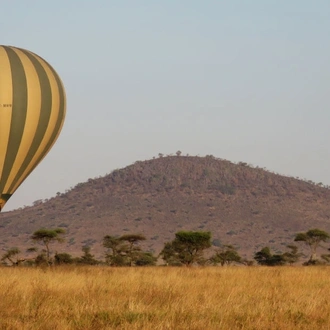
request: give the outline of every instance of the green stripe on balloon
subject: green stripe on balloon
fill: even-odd
[[[13,195],[10,194],[1,194],[0,198],[6,201],[10,200],[8,199]]]
[[[58,87],[59,93],[60,102],[58,103],[60,104],[59,109],[59,113],[56,124],[55,125],[54,130],[45,148],[43,154],[42,152],[40,156],[36,162],[35,166],[29,171],[28,175],[32,172],[39,163],[45,156],[55,141],[60,130],[65,117],[65,106],[66,108],[65,102],[66,98],[63,86],[61,81],[58,75],[52,67],[51,65],[50,65],[45,61],[49,67],[49,68],[52,72],[55,78]],[[39,58],[39,56],[34,54],[35,56]]]
[[[37,58],[27,51],[20,49],[31,61],[35,69],[39,79],[41,91],[41,110],[39,119],[35,135],[29,150],[22,164],[9,189],[10,192],[21,177],[24,172],[29,165],[36,153],[42,141],[48,126],[51,114],[52,108],[52,96],[51,87],[48,76],[45,70]]]
[[[12,76],[13,99],[12,102],[12,115],[9,140],[8,143],[7,153],[5,157],[4,167],[2,173],[0,184],[0,191],[3,192],[3,189],[6,184],[20,146],[25,124],[27,111],[27,82],[24,67],[18,55],[9,47],[4,47],[10,63]]]

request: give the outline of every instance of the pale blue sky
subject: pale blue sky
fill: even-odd
[[[30,204],[35,200],[48,198],[90,178],[100,176],[139,160],[149,159],[161,153],[168,154],[181,150],[183,154],[202,155],[209,154],[236,162],[243,161],[286,175],[297,176],[330,185],[330,42],[330,1],[284,0],[198,1],[194,0],[132,1],[91,0],[23,1],[1,1],[0,44],[18,46],[35,52],[50,62],[60,75],[66,88],[68,103],[66,121],[60,138],[47,157],[21,186],[6,206],[7,210]]]

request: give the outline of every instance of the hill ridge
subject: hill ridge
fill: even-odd
[[[314,227],[330,230],[330,207],[328,203],[330,196],[329,187],[287,176],[280,175],[258,167],[253,167],[243,162],[235,163],[210,156],[201,157],[176,155],[156,158],[137,162],[121,169],[114,170],[109,174],[80,183],[69,190],[45,201],[36,201],[33,206],[0,214],[1,235],[0,246],[3,249],[14,246],[28,246],[31,233],[42,227],[64,227],[67,232],[67,241],[61,249],[76,255],[80,253],[82,245],[90,245],[98,257],[103,255],[101,242],[104,235],[122,234],[127,232],[142,233],[148,237],[144,247],[155,252],[159,252],[165,241],[172,239],[177,230],[207,230],[212,232],[214,241],[239,245],[241,254],[249,255],[259,247],[269,245],[279,251],[292,242],[294,233]]]

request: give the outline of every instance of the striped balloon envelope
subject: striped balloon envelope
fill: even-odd
[[[46,155],[57,139],[63,125],[66,111],[66,99],[64,87],[57,73],[45,60],[30,51],[10,46],[0,46],[0,210],[20,185]]]

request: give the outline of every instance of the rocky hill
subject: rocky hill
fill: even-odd
[[[143,233],[147,238],[144,248],[157,253],[161,250],[165,241],[173,240],[176,230],[200,230],[212,232],[214,244],[234,244],[239,247],[241,254],[251,258],[257,248],[267,245],[278,251],[284,251],[286,245],[292,243],[295,233],[316,227],[330,232],[330,188],[290,177],[283,176],[243,163],[237,164],[210,156],[202,157],[182,156],[178,154],[145,161],[139,161],[125,168],[117,170],[103,177],[88,180],[88,182],[78,184],[73,188],[46,201],[37,201],[30,207],[0,214],[0,250],[15,246],[24,250],[32,244],[29,238],[34,231],[42,227],[63,227],[66,231],[66,242],[55,249],[80,256],[82,245],[90,245],[96,257],[103,258],[102,238],[106,235],[121,235],[127,233]]]

